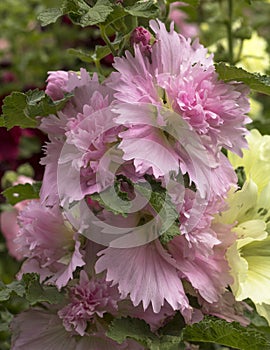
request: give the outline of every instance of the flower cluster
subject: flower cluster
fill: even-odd
[[[55,101],[63,98],[67,92],[71,96],[61,111],[46,117],[38,117],[39,128],[48,135],[49,141],[45,147],[46,156],[42,160],[45,171],[39,199],[28,201],[19,211],[13,250],[15,257],[25,259],[18,277],[27,272],[39,273],[41,282],[67,291],[64,304],[51,308],[47,305],[42,309],[34,308],[16,317],[13,323],[13,349],[34,349],[38,343],[40,349],[144,349],[137,342],[128,340],[119,345],[105,334],[112,317],[128,316],[144,320],[154,332],[178,313],[188,325],[197,322],[207,314],[244,324],[248,323],[242,312],[246,305],[241,301],[250,296],[259,308],[269,303],[267,296],[258,298],[251,291],[254,276],[250,266],[260,269],[259,259],[253,266],[254,254],[263,255],[262,251],[269,241],[267,232],[269,203],[267,206],[268,189],[261,188],[253,174],[257,170],[247,161],[249,168],[244,170],[251,179],[236,193],[237,176],[223,149],[232,152],[231,161],[242,155],[242,148],[248,147],[246,139],[249,107],[247,86],[236,82],[226,83],[218,79],[213,62],[213,58],[201,44],[178,34],[171,27],[169,33],[162,22],[152,20],[150,24],[152,35],[142,27],[133,33],[134,55],[127,51],[123,57],[115,57],[114,72],[101,84],[96,74],[90,76],[84,68],[77,72],[49,72],[46,93]],[[246,196],[252,196],[252,207],[244,203]],[[38,331],[31,335],[33,321]],[[262,150],[262,158],[268,155]]]

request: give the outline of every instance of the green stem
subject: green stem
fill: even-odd
[[[137,26],[138,28],[138,20],[137,16],[132,16],[131,20],[132,22],[132,27],[134,30]]]
[[[100,26],[100,30],[102,39],[103,39],[106,44],[110,49],[113,55],[113,56],[117,56],[117,53],[109,39],[106,33],[105,27],[101,25]]]
[[[94,61],[96,67],[99,74],[102,75],[103,75],[102,68],[101,69],[100,59],[99,61],[98,59]]]
[[[228,0],[228,18],[227,25],[228,43],[228,59],[230,64],[234,64],[233,45],[233,35],[232,31],[233,13],[233,0]]]
[[[241,40],[237,56],[236,61],[234,62],[235,64],[239,62],[241,58],[243,48],[244,40],[245,39],[241,39]]]

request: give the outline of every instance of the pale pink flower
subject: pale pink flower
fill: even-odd
[[[88,322],[94,323],[96,316],[103,318],[104,314],[107,313],[115,314],[118,308],[117,303],[119,299],[119,295],[116,287],[111,287],[109,283],[102,278],[89,279],[85,271],[81,271],[79,284],[70,288],[69,298],[70,300],[69,304],[59,311],[58,312],[58,316],[63,320],[63,324],[67,331],[76,331],[81,336],[85,335]]]
[[[70,186],[64,188],[61,199],[71,201],[83,199],[87,194],[91,194],[96,192],[100,192],[114,183],[114,176],[112,163],[121,165],[121,151],[107,152],[118,140],[119,127],[113,120],[115,116],[109,108],[104,108],[94,113],[92,106],[84,106],[83,114],[78,114],[76,120],[67,123],[66,142],[61,155],[58,161],[60,165],[58,172],[58,176],[61,181],[68,179]]]
[[[54,205],[59,199],[59,194],[58,181],[68,190],[74,190],[74,193],[61,193],[62,198],[70,196],[70,201],[83,198],[81,192],[91,193],[95,192],[89,184],[98,187],[94,183],[96,178],[95,171],[98,167],[98,162],[106,150],[106,142],[114,142],[116,137],[108,130],[106,134],[106,141],[102,135],[109,122],[111,124],[111,128],[119,126],[113,123],[113,114],[108,111],[108,107],[112,100],[112,90],[100,84],[96,74],[91,78],[86,69],[81,69],[80,74],[73,72],[69,72],[65,84],[57,84],[58,87],[61,92],[72,92],[73,96],[66,104],[62,111],[44,118],[40,118],[40,129],[48,134],[50,141],[45,147],[46,157],[41,160],[42,164],[45,165],[45,172],[43,184],[41,190],[41,200],[48,205]],[[82,185],[83,189],[76,191],[76,188],[80,187],[80,176],[82,179]],[[58,174],[58,165],[61,164],[62,176]],[[64,182],[68,178],[68,187]],[[98,112],[104,110],[103,114]],[[72,179],[74,182],[73,186],[71,183]]]
[[[150,25],[156,36],[156,40],[152,46],[151,59],[143,55],[139,47],[134,46],[135,57],[126,51],[126,57],[115,58],[114,68],[119,72],[113,72],[107,84],[116,91],[115,96],[119,101],[130,103],[143,102],[166,107],[174,111],[178,114],[179,123],[183,119],[187,121],[192,128],[202,139],[203,143],[210,144],[215,150],[223,146],[241,155],[241,150],[246,144],[244,137],[247,132],[244,126],[250,119],[245,115],[249,110],[249,105],[247,97],[248,89],[243,84],[232,82],[227,84],[219,80],[215,71],[212,57],[207,55],[207,50],[195,40],[194,42],[176,33],[171,26],[170,33],[166,30],[165,25],[159,21],[151,21]]]
[[[21,255],[27,258],[23,264],[19,275],[30,272],[35,272],[40,274],[40,280],[55,284],[59,288],[64,287],[73,276],[73,272],[79,267],[85,264],[82,253],[80,249],[80,243],[75,233],[68,222],[63,217],[58,206],[52,208],[44,207],[37,199],[29,202],[27,206],[18,214],[18,224],[20,228],[15,242]]]

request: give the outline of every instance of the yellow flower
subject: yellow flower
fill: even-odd
[[[266,40],[261,37],[254,31],[250,40],[244,40],[243,45],[240,61],[236,66],[241,67],[250,72],[259,72],[264,73],[269,67],[269,56],[267,52],[267,44]]]
[[[250,134],[247,138],[249,149],[243,150],[243,156],[242,158],[237,155],[230,152],[228,153],[228,157],[232,165],[235,169],[243,166],[247,180],[251,179],[257,184],[259,193],[269,183],[270,179],[270,135],[266,135],[262,136],[257,129],[253,129]]]
[[[236,236],[236,241],[227,251],[227,257],[231,274],[234,280],[231,286],[232,291],[238,301],[244,300],[250,298],[256,306],[258,312],[267,319],[270,325],[270,238],[269,234],[270,230],[270,182],[259,194],[257,185],[251,180],[244,183],[243,189],[236,191],[232,190],[228,198],[228,210],[221,213],[217,216],[216,221],[228,224],[233,226],[231,230]]]
[[[251,97],[250,96],[249,102],[250,100],[250,109],[249,116],[254,120],[258,120],[263,119],[263,104]]]

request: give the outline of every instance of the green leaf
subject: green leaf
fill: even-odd
[[[145,321],[128,317],[129,318],[114,319],[109,328],[109,330],[106,335],[120,344],[129,338],[134,340],[141,344],[150,350],[180,350],[181,337],[171,336],[167,335],[159,338],[159,337],[152,333],[149,326]]]
[[[242,82],[249,86],[252,89],[258,92],[270,95],[270,76],[264,75],[257,73],[251,73],[244,70],[244,69],[233,66],[226,65],[226,64],[222,62],[215,65],[217,73],[219,74],[219,78],[226,82],[231,81],[237,81]]]
[[[166,244],[170,241],[175,237],[181,234],[179,227],[176,221],[179,216],[174,204],[172,202],[170,196],[166,192],[166,190],[157,184],[154,185],[151,190],[143,185],[134,184],[135,190],[137,190],[143,195],[147,198],[149,198],[149,203],[156,212],[160,217],[160,221],[164,223],[163,224],[160,230],[159,234],[159,238],[162,244]]]
[[[129,318],[114,319],[109,328],[109,330],[106,335],[120,344],[124,342],[128,337],[135,340],[146,347],[152,349],[153,343],[159,343],[158,337],[153,334],[150,330],[149,325],[145,321],[137,319],[133,319],[128,317]]]
[[[113,11],[113,6],[109,0],[98,0],[93,7],[90,6],[85,2],[81,0],[66,0],[66,1],[63,7],[63,12],[69,15],[71,19],[74,23],[82,26],[83,27],[87,26],[94,25],[105,22],[110,13]]]
[[[12,321],[13,317],[13,316],[8,310],[4,309],[5,310],[1,310],[0,315],[0,332],[9,332],[10,330],[9,326],[11,321]],[[1,342],[0,344],[2,345]]]
[[[3,112],[3,116],[5,121],[5,126],[9,129],[15,126],[19,126],[22,128],[33,128],[37,126],[36,116],[46,116],[50,114],[55,114],[57,111],[62,109],[67,101],[73,94],[67,94],[62,100],[54,101],[42,91],[36,89],[34,90],[29,90],[27,93],[15,92],[8,96],[4,99],[4,103],[2,108]]]
[[[27,274],[23,275],[23,280],[26,286],[25,289],[26,290],[25,297],[30,304],[33,305],[40,303],[46,302],[50,304],[56,304],[61,303],[63,299],[63,295],[59,292],[55,286],[44,286],[40,284],[38,274]]]
[[[36,120],[29,118],[25,113],[25,109],[27,105],[27,98],[25,94],[20,92],[14,92],[8,96],[4,99],[4,103],[2,108],[3,114],[5,121],[5,126],[9,129],[15,126],[19,126],[22,128],[34,128],[37,124]]]
[[[270,343],[262,333],[251,327],[244,327],[239,324],[235,322],[229,323],[224,320],[211,317],[206,317],[205,319],[198,323],[193,324],[186,327],[183,331],[183,340],[190,342],[198,342],[219,344],[237,349],[246,350],[265,350],[270,349]]]
[[[100,194],[96,193],[91,195],[91,199],[96,201],[104,208],[108,211],[112,212],[116,215],[120,214],[124,216],[127,216],[126,212],[129,212],[130,207],[130,203],[127,196],[127,193],[121,191],[119,182],[115,181],[115,184]]]
[[[21,297],[23,297],[25,293],[25,289],[21,282],[22,281],[15,281],[7,285],[0,281],[0,302],[6,301],[10,299],[12,295],[16,294],[17,295]]]
[[[41,23],[41,26],[46,26],[57,21],[57,19],[63,15],[63,13],[62,9],[58,8],[50,8],[45,10],[39,14],[38,19]]]
[[[159,12],[159,8],[157,4],[156,4],[154,0],[150,0],[148,1],[137,1],[134,5],[125,7],[125,12],[129,13],[131,15],[136,17],[153,18],[157,17]]]
[[[5,121],[3,117],[0,117],[0,127],[5,127],[6,125],[5,126]]]
[[[159,238],[160,242],[164,245],[165,245],[171,241],[172,239],[181,234],[179,226],[177,223],[173,223],[169,228],[164,231],[164,233],[161,233],[160,237]]]
[[[35,199],[39,198],[39,192],[41,185],[40,181],[36,183],[32,184],[32,185],[28,183],[24,184],[21,184],[11,187],[8,188],[2,192],[9,204],[13,205],[17,204],[17,203],[27,199]]]
[[[108,0],[98,0],[95,5],[91,8],[81,17],[80,21],[80,25],[82,26],[86,26],[93,25],[105,22],[108,16],[113,10],[112,3]]]

